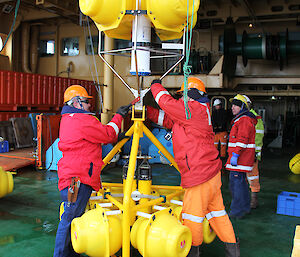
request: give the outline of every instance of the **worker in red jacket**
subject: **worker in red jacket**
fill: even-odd
[[[178,100],[174,99],[162,85],[159,80],[152,81],[151,91],[155,100],[162,110],[159,110],[151,107],[147,107],[147,112],[148,116],[152,121],[172,130],[173,134],[172,138],[175,160],[179,168],[181,175],[181,184],[185,191],[182,214],[183,224],[189,227],[192,233],[192,247],[189,253],[188,257],[199,257],[199,247],[203,241],[203,221],[206,216],[211,226],[218,236],[225,244],[225,248],[227,253],[227,257],[239,256],[239,246],[236,241],[234,230],[224,207],[221,189],[221,161],[218,157],[218,151],[214,145],[214,135],[211,121],[209,100],[207,97],[204,84],[200,79],[192,77],[188,79],[188,106],[191,116],[188,120],[186,117],[186,109],[183,97]],[[184,85],[181,86],[180,92],[184,91]]]
[[[230,171],[229,179],[230,185],[230,190],[232,195],[232,199],[229,216],[235,218],[241,218],[245,215],[250,212],[250,197],[246,177],[246,173],[252,171],[255,158],[255,126],[257,122],[254,114],[249,111],[247,101],[244,96],[239,94],[230,100],[232,104],[232,112],[234,116],[232,123],[232,126],[229,137],[228,150],[228,159],[226,165],[226,169]]]
[[[62,110],[62,117],[60,125],[59,137],[60,139],[58,146],[64,156],[58,161],[58,175],[59,179],[58,186],[64,206],[64,212],[61,217],[57,230],[54,254],[54,257],[59,257],[80,256],[74,252],[70,242],[70,226],[73,219],[83,214],[91,194],[92,190],[98,191],[101,185],[100,176],[101,168],[103,164],[102,155],[102,144],[112,143],[116,141],[121,127],[121,123],[124,117],[129,111],[130,105],[122,106],[118,109],[116,114],[107,125],[103,125],[90,110],[91,105],[89,101],[92,97],[88,95],[86,89],[79,85],[72,85],[65,90],[64,97],[64,106]]]

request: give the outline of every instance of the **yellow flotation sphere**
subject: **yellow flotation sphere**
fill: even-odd
[[[118,215],[114,215],[106,216],[104,208],[98,207],[85,213],[80,217],[73,219],[71,226],[71,239],[73,248],[78,254],[84,253],[89,256],[94,257],[102,257],[111,256],[115,254],[121,247],[122,243],[122,229],[121,220]]]
[[[171,213],[170,209],[166,209],[156,212],[149,218],[140,217],[134,224],[131,231],[131,242],[133,247],[137,248],[142,256],[153,257],[183,257],[187,256],[191,246],[192,239],[192,235],[190,229],[186,226],[182,225],[175,216]]]
[[[299,153],[296,155],[290,160],[289,165],[290,170],[295,174],[300,174],[300,153]]]
[[[0,198],[5,196],[13,191],[14,184],[13,180],[13,176],[12,176],[11,172],[7,172],[2,169],[2,167],[0,167]]]
[[[203,242],[207,244],[210,244],[215,239],[216,235],[216,234],[212,229],[207,219],[205,218],[204,217],[203,226]]]

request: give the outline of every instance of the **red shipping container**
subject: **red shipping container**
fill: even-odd
[[[84,86],[87,90],[89,94],[93,96],[92,104],[95,104],[96,92],[97,92],[92,81],[81,80],[36,74],[30,74],[26,73],[0,70],[0,111],[29,111],[31,110],[35,112],[42,111],[58,111],[63,105],[63,94],[67,87],[75,84]]]

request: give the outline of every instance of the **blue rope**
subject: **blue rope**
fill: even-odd
[[[20,0],[18,0],[16,4],[15,11],[15,13],[13,23],[12,25],[9,33],[0,51],[1,52],[4,48],[5,47],[8,40],[13,30],[15,23],[19,7],[20,3]]]
[[[189,0],[187,0],[187,26],[186,37],[188,41],[188,42],[186,45],[186,57],[185,62],[183,66],[184,80],[184,91],[183,91],[185,110],[186,114],[186,118],[187,120],[191,118],[191,112],[188,106],[188,98],[187,94],[188,90],[188,78],[191,73],[192,69],[192,67],[193,66],[189,65],[189,60],[191,47],[192,31],[193,27],[194,11],[194,0],[193,0],[192,15],[190,27],[190,34],[189,31]]]

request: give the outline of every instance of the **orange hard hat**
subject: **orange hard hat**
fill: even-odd
[[[187,82],[188,84],[188,89],[194,88],[198,89],[198,90],[203,92],[206,93],[206,91],[204,83],[199,79],[195,77],[189,77]],[[184,91],[184,82],[183,82],[180,90],[177,91],[177,93]]]
[[[64,103],[68,102],[69,101],[73,98],[77,96],[79,97],[92,98],[94,97],[90,96],[89,97],[87,90],[83,87],[79,85],[73,85],[69,87],[65,90],[64,97]]]

